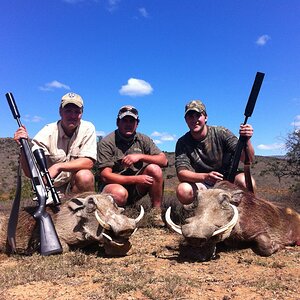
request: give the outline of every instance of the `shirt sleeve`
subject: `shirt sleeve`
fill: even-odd
[[[98,143],[97,160],[99,168],[102,168],[109,167],[113,168],[114,164],[114,153],[112,145],[107,141],[104,139],[103,139]]]
[[[153,155],[157,155],[161,153],[162,152],[154,142],[151,138],[145,135],[143,135],[143,139],[145,147],[145,154]]]
[[[182,170],[193,170],[190,160],[187,154],[187,150],[185,146],[185,144],[182,139],[179,139],[176,144],[175,155],[175,168],[177,173]]]

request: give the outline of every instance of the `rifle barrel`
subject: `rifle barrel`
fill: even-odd
[[[257,72],[256,75],[248,100],[245,110],[245,112],[244,114],[246,117],[247,118],[251,116],[253,112],[256,102],[265,74],[260,72]],[[247,120],[248,119],[246,119],[244,124],[246,124]]]

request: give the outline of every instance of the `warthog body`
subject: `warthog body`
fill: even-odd
[[[143,214],[143,208],[140,215],[137,219],[129,218],[122,213],[124,209],[117,206],[114,202],[111,196],[103,194],[84,194],[64,202],[55,212],[48,208],[47,211],[51,216],[64,252],[68,251],[71,248],[83,248],[90,245],[99,245],[104,247],[106,255],[125,255],[131,247],[129,239],[132,234],[137,228],[138,223],[141,219]],[[25,208],[20,211],[16,236],[17,253],[30,254],[38,250],[39,244],[39,232],[37,224],[31,215],[37,208]],[[10,248],[7,244],[7,228],[9,213],[0,212],[0,251],[8,253]]]
[[[211,259],[214,255],[215,247],[217,243],[223,241],[228,245],[233,247],[250,246],[255,253],[264,256],[268,256],[289,245],[300,245],[300,215],[295,211],[289,208],[280,207],[263,199],[256,197],[251,193],[241,190],[234,185],[227,182],[223,182],[216,185],[214,188],[199,192],[197,199],[190,209],[193,215],[185,219],[181,226],[174,224],[170,218],[170,209],[166,215],[167,223],[176,231],[184,236],[185,240],[188,244],[199,248],[204,253],[202,260]]]

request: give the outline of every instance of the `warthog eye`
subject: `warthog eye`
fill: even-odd
[[[95,211],[96,207],[94,200],[91,196],[87,201],[86,210],[89,214],[90,213],[94,211]]]
[[[219,201],[222,207],[222,208],[226,208],[228,207],[230,198],[228,194],[223,193],[223,194],[220,195]]]

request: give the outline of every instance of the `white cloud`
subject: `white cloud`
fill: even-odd
[[[152,137],[156,138],[155,141],[156,144],[160,144],[166,142],[171,142],[176,140],[176,135],[172,135],[168,133],[164,132],[161,133],[157,131],[155,131],[151,134],[151,138]]]
[[[107,8],[109,12],[113,12],[114,11],[118,8],[118,3],[119,5],[120,0],[108,0],[108,6]]]
[[[145,17],[143,18],[148,18],[149,15],[147,11],[143,6],[142,8],[140,8],[138,9],[141,16]]]
[[[159,140],[154,140],[152,141],[156,144],[161,144],[163,142]]]
[[[40,90],[45,91],[51,91],[55,89],[63,89],[70,90],[70,87],[67,85],[60,82],[56,80],[53,81],[45,84],[44,85],[44,86],[39,87]]]
[[[276,150],[280,149],[283,150],[285,146],[285,144],[283,143],[274,143],[272,144],[261,144],[257,146],[258,149],[263,150]]]
[[[130,78],[125,86],[124,84],[119,91],[120,95],[139,96],[143,96],[148,95],[152,93],[153,89],[149,83],[143,80],[134,78]]]
[[[37,123],[43,120],[43,118],[39,116],[33,116],[33,117],[29,115],[25,115],[23,118],[24,121],[30,123]]]
[[[106,133],[103,131],[96,131],[96,136],[101,136],[102,137],[106,136]]]
[[[31,120],[31,122],[33,122],[37,123],[43,120],[43,118],[39,116],[33,116]]]
[[[290,124],[296,128],[294,129],[300,129],[300,115],[298,115],[294,118],[296,119]]]
[[[155,137],[159,137],[163,134],[156,131],[154,131],[151,135],[151,136]]]
[[[256,40],[256,44],[260,46],[264,46],[271,38],[269,35],[265,34],[261,36]]]

